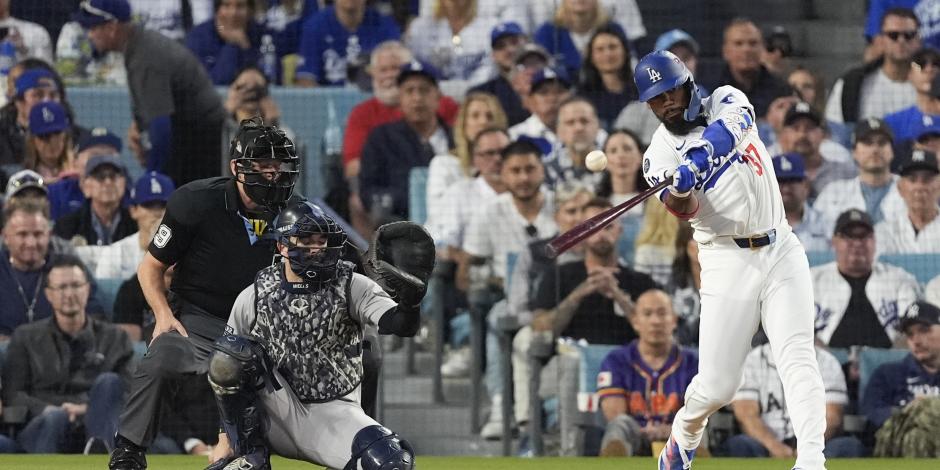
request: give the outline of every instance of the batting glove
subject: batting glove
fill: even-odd
[[[700,179],[707,179],[707,175],[709,175],[714,165],[717,164],[716,160],[713,156],[714,151],[711,143],[706,140],[699,140],[692,143],[690,149],[686,151],[684,158],[685,162],[691,164],[693,169]]]
[[[668,189],[674,196],[682,198],[688,197],[696,183],[696,172],[690,163],[685,163],[678,166],[672,175],[673,183]]]

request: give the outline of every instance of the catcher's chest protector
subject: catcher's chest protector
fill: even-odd
[[[257,319],[250,334],[267,342],[267,352],[275,367],[286,379],[294,392],[302,402],[325,402],[346,395],[360,384],[363,370],[361,354],[362,329],[349,313],[347,296],[352,270],[349,264],[342,262],[337,266],[337,276],[327,285],[314,292],[293,293],[283,288],[280,266],[272,266],[260,271],[255,282]]]

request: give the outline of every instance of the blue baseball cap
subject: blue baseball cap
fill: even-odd
[[[673,29],[660,35],[655,42],[654,50],[660,50],[667,51],[676,45],[682,43],[688,45],[694,54],[698,55],[700,48],[698,42],[690,34],[683,30],[679,29]]]
[[[417,60],[413,60],[403,64],[400,69],[397,79],[397,83],[399,86],[408,78],[415,75],[419,75],[424,76],[431,80],[434,85],[437,86],[440,74],[434,67],[427,63]]]
[[[99,145],[103,145],[113,147],[118,154],[122,151],[122,141],[118,136],[111,132],[107,128],[101,127],[95,127],[90,132],[81,136],[78,142],[76,150],[79,153],[89,148]]]
[[[107,165],[111,166],[116,169],[121,173],[126,176],[127,174],[126,168],[122,162],[119,155],[115,154],[111,154],[107,155],[96,155],[90,158],[86,164],[84,172],[84,178],[89,176],[100,167]]]
[[[525,34],[521,26],[515,22],[510,21],[501,23],[494,27],[491,32],[491,47],[495,47],[496,42],[501,38],[507,36],[522,36]]]
[[[83,0],[80,5],[79,10],[72,15],[72,20],[77,22],[84,28],[88,29],[111,21],[126,22],[130,21],[131,17],[131,9],[127,0]]]
[[[773,167],[778,181],[782,181],[805,180],[806,178],[804,161],[801,155],[792,152],[779,155],[772,158]]]
[[[132,204],[137,205],[143,204],[154,201],[167,202],[171,194],[175,189],[175,185],[170,177],[155,171],[151,171],[146,173],[137,180],[131,190],[131,198]]]
[[[15,81],[14,84],[15,97],[22,98],[26,92],[30,89],[46,86],[57,88],[54,74],[50,70],[40,67],[25,70]]]
[[[558,69],[550,67],[543,67],[536,72],[532,77],[531,82],[531,92],[535,92],[542,84],[552,81],[556,81],[563,85],[566,89],[571,87],[571,83],[566,73],[563,69]]]
[[[47,101],[36,104],[32,108],[29,115],[29,130],[32,135],[43,136],[68,129],[71,125],[65,109],[61,104],[51,101]]]

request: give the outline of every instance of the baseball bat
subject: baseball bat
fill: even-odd
[[[603,228],[634,207],[672,184],[672,178],[666,178],[665,180],[633,197],[629,200],[596,215],[581,223],[564,233],[557,236],[547,245],[546,250],[548,256],[554,258]]]

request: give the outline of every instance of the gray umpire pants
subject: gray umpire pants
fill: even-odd
[[[159,428],[162,400],[168,393],[172,393],[178,385],[180,380],[199,380],[206,381],[207,359],[212,350],[214,341],[225,332],[226,320],[195,312],[196,306],[185,305],[179,318],[188,333],[188,337],[184,337],[175,331],[162,334],[151,343],[147,352],[139,363],[130,383],[130,393],[120,419],[119,434],[142,447],[150,447]]]

